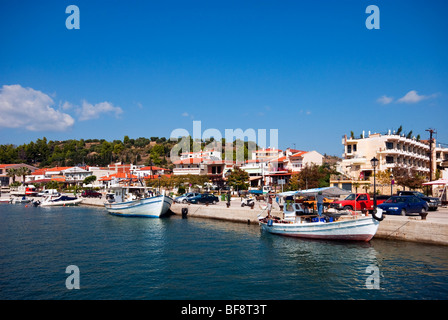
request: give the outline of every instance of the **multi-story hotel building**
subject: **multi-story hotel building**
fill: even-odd
[[[370,134],[366,137],[357,139],[344,137],[342,142],[344,146],[343,160],[341,166],[344,173],[349,176],[355,178],[372,176],[373,170],[370,161],[374,156],[380,161],[377,170],[380,171],[393,168],[397,165],[401,165],[405,167],[412,167],[423,173],[429,173],[430,169],[430,159],[429,155],[430,149],[428,141],[418,141],[414,139],[394,134],[389,134],[383,135],[377,133]],[[435,172],[435,161],[432,166]]]
[[[370,160],[375,157],[379,160],[377,171],[381,171],[391,169],[396,166],[408,168],[413,168],[419,172],[429,175],[430,171],[430,165],[432,165],[433,180],[437,167],[436,156],[435,139],[433,142],[430,156],[430,148],[429,141],[419,141],[414,138],[409,138],[405,136],[392,133],[384,134],[377,133],[369,134],[365,136],[364,134],[359,138],[348,137],[345,135],[342,140],[344,148],[343,159],[338,170],[344,175],[337,181],[330,181],[331,185],[342,187],[346,189],[351,189],[353,183],[363,181],[367,183],[373,175],[373,168]],[[444,156],[444,154],[441,150],[439,155]]]

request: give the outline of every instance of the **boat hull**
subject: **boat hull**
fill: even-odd
[[[41,207],[45,207],[62,206],[76,206],[82,202],[82,199],[75,199],[77,200],[61,201],[49,201],[47,202],[45,201],[41,203],[40,204]]]
[[[292,237],[315,239],[340,240],[361,241],[370,241],[376,233],[380,222],[370,217],[361,217],[352,219],[340,221],[330,222],[297,223],[273,223],[270,225],[265,222],[260,222],[262,230],[274,234]]]
[[[119,216],[134,217],[144,217],[157,218],[162,216],[166,214],[172,205],[173,199],[166,196],[162,195],[159,196],[136,200],[118,203],[104,203],[105,207],[110,214]]]

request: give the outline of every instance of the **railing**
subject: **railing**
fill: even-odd
[[[173,170],[173,174],[175,175],[190,174],[194,174],[199,175],[201,173],[201,169],[199,168],[174,168]]]

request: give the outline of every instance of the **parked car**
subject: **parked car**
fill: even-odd
[[[419,198],[415,196],[392,196],[382,204],[378,205],[378,208],[381,208],[385,214],[402,215],[407,215],[411,213],[418,213],[416,214],[427,212],[428,208],[428,205],[426,201]]]
[[[330,203],[330,207],[339,210],[343,209],[346,210],[364,210],[373,211],[373,205],[374,199],[369,194],[365,193],[359,193],[357,194],[351,194],[347,196],[344,200],[335,201]],[[383,203],[386,199],[382,197],[381,198],[377,196],[377,205]]]
[[[215,196],[216,195],[204,193],[206,194],[200,194],[193,197],[187,199],[187,202],[194,204],[203,203],[212,203],[214,204],[218,202],[220,200]]]
[[[81,195],[83,197],[90,197],[101,198],[102,196],[102,194],[96,191],[92,190],[84,190]]]
[[[412,195],[417,197],[421,199],[426,201],[428,205],[428,209],[436,211],[437,210],[439,205],[440,205],[440,201],[439,198],[434,197],[430,197],[426,196],[422,193],[417,191],[398,191],[398,195],[401,196],[408,195]]]
[[[186,193],[180,196],[175,198],[174,201],[178,203],[187,203],[187,200],[192,197],[199,195],[199,193],[191,192],[190,193]]]

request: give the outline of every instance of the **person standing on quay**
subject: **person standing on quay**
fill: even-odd
[[[269,194],[268,193],[267,202],[268,216],[270,216],[272,208],[272,196]]]
[[[321,191],[319,191],[316,198],[317,202],[318,215],[321,216],[322,216],[323,206],[323,202],[324,198]]]

